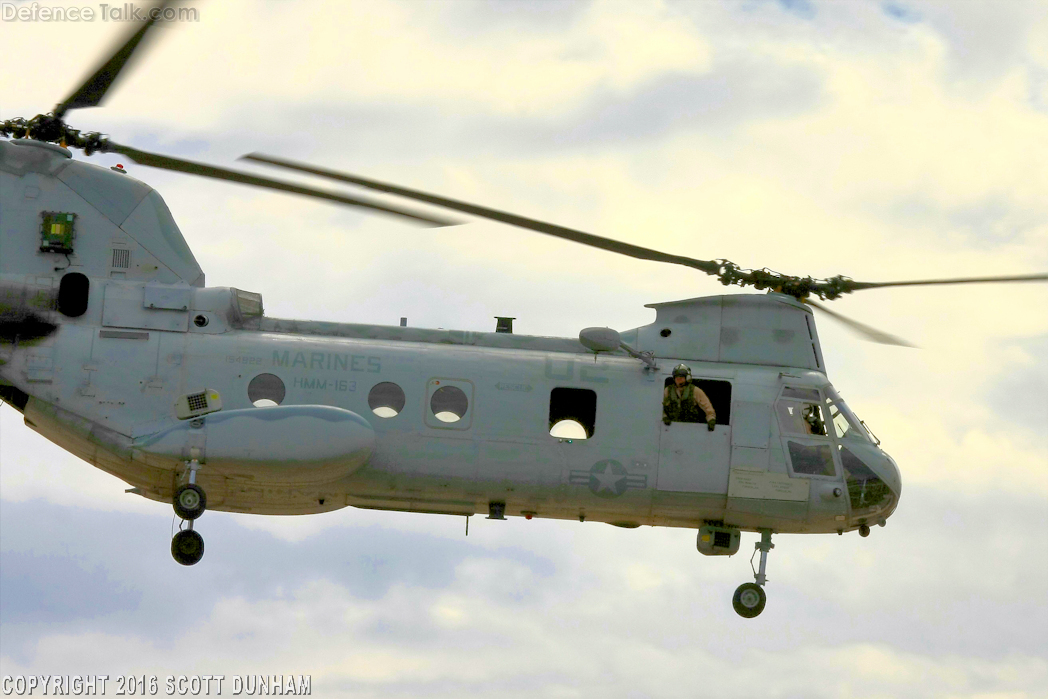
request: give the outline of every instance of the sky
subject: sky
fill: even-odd
[[[125,484],[68,455],[25,427],[13,409],[0,406],[0,674],[309,674],[316,696],[361,697],[843,697],[1048,697],[1048,284],[869,290],[833,303],[834,310],[909,340],[917,349],[867,344],[822,315],[818,321],[830,379],[901,467],[904,488],[897,514],[869,537],[780,535],[769,558],[768,607],[756,620],[742,620],[730,609],[731,592],[753,576],[746,561],[757,535],[745,534],[737,556],[706,559],[695,550],[695,531],[646,527],[628,531],[596,523],[473,519],[466,538],[463,518],[354,510],[291,519],[208,512],[199,522],[208,550],[200,565],[184,569],[170,560],[171,509],[124,492]],[[1046,272],[1048,268],[1048,17],[1043,2],[528,2],[226,2],[198,2],[199,21],[168,24],[102,107],[71,113],[73,127],[106,132],[122,144],[226,166],[252,151],[287,157],[502,209],[672,253],[815,277],[841,274],[867,281]],[[308,200],[124,164],[131,174],[161,191],[211,284],[262,292],[270,316],[492,330],[495,315],[515,316],[518,333],[573,337],[586,326],[632,329],[655,319],[643,304],[740,291],[687,269],[633,260],[486,221],[433,230]],[[127,26],[98,20],[78,23],[0,22],[6,69],[0,72],[0,119],[42,113],[67,95]]]

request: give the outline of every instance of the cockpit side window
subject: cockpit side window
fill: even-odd
[[[792,440],[787,440],[788,449],[793,470],[796,474],[834,477],[836,475],[836,471],[832,456],[831,444],[805,444]]]
[[[783,391],[782,396],[775,406],[781,432],[787,434],[824,436],[827,434],[823,411],[821,405],[822,400],[818,391],[813,389],[786,387]]]
[[[817,389],[794,387],[787,386],[783,389],[781,398],[786,399],[793,399],[819,402],[821,397]]]
[[[785,434],[807,434],[801,414],[800,404],[784,401],[778,401],[776,408],[776,412],[778,417],[780,430]]]
[[[803,476],[836,477],[836,469],[832,453],[832,446],[828,441],[823,399],[818,389],[786,386],[775,406],[780,432],[784,436],[793,475]]]
[[[829,418],[833,425],[837,439],[862,439],[868,441],[872,441],[867,431],[855,415],[837,393],[831,387],[827,387],[826,410]]]
[[[837,438],[844,438],[852,428],[847,419],[837,406],[827,399],[829,415],[833,423]]]
[[[891,505],[894,497],[889,487],[868,467],[857,457],[844,446],[839,447],[848,489],[849,498],[853,516],[871,516],[888,509]]]

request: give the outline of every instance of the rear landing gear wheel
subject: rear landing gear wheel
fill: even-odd
[[[190,483],[179,487],[176,491],[173,500],[173,505],[176,515],[185,520],[194,520],[200,517],[206,509],[206,495],[202,488],[194,483]]]
[[[755,583],[743,583],[735,591],[732,602],[735,610],[739,615],[745,618],[752,618],[758,616],[764,609],[766,602],[766,595],[763,589]]]
[[[204,552],[204,541],[200,534],[190,529],[177,532],[171,541],[171,553],[176,562],[185,566],[192,566],[200,561]]]
[[[870,527],[866,524],[861,524],[858,530],[861,537],[868,537],[870,534]]]

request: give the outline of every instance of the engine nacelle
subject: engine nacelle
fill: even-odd
[[[367,462],[374,448],[375,434],[370,424],[358,414],[341,408],[317,405],[293,405],[222,411],[192,420],[179,422],[159,432],[133,440],[132,449],[147,461],[187,461],[195,457],[209,472],[233,478],[244,477],[267,483],[304,486],[330,483],[351,474]]]

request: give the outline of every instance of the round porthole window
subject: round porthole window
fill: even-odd
[[[286,395],[286,389],[282,380],[274,374],[265,373],[255,376],[248,385],[248,399],[256,407],[271,407],[281,404]]]
[[[404,408],[406,401],[404,392],[399,385],[391,382],[382,382],[374,386],[368,394],[368,405],[376,416],[383,418],[391,418],[399,414]]]
[[[430,402],[430,407],[435,417],[442,422],[451,423],[459,421],[466,413],[469,407],[467,395],[460,389],[454,386],[443,386],[433,393]]]

